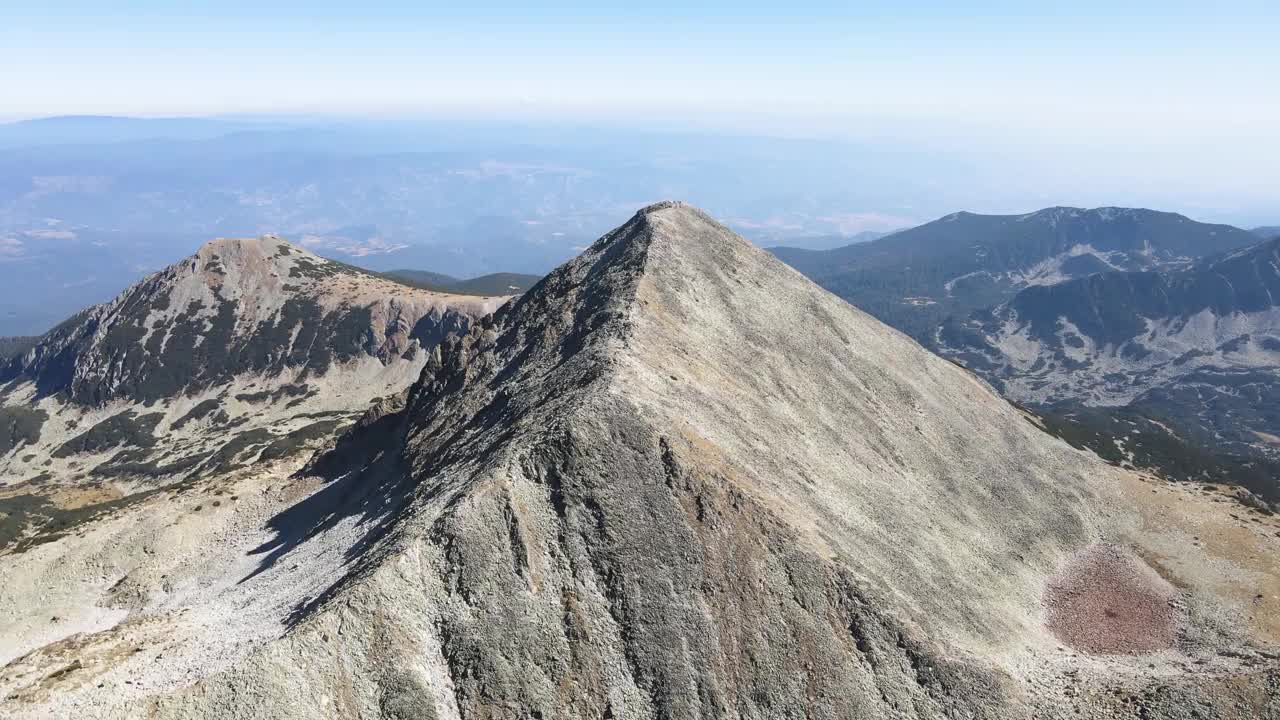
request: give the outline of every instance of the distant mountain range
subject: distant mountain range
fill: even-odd
[[[1026,286],[1051,284],[1107,270],[1142,270],[1185,265],[1200,256],[1254,244],[1258,236],[1231,226],[1196,222],[1178,214],[1141,209],[1056,207],[1021,215],[983,215],[961,212],[873,241],[825,251],[807,251],[776,247],[774,253],[830,291],[930,345],[935,331],[944,318],[999,304]]]
[[[929,213],[938,191],[920,192],[914,179],[926,164],[932,177],[968,172],[969,163],[918,151],[894,153],[891,159],[846,143],[698,133],[648,133],[619,129],[557,128],[476,122],[361,122],[335,119],[139,118],[70,116],[0,124],[0,335],[38,335],[80,308],[108,300],[137,280],[196,250],[208,238],[279,234],[315,252],[375,269],[425,268],[462,278],[496,272],[543,274],[628,216],[636,205],[673,194],[694,198],[762,244],[785,244],[793,238],[824,238],[821,243],[848,243],[843,233],[913,222],[915,213]],[[857,166],[866,182],[847,183],[848,168]],[[909,201],[913,217],[898,218],[893,208]],[[862,208],[879,212],[865,223],[855,216]],[[964,207],[973,182],[965,182],[966,195],[948,201]]]
[[[273,236],[247,239],[221,239],[204,244],[197,253],[135,284],[111,302],[87,308],[37,339],[9,339],[0,358],[0,476],[14,479],[72,475],[117,484],[126,496],[141,483],[170,482],[250,465],[261,457],[279,459],[327,440],[374,399],[400,391],[419,375],[433,349],[449,334],[465,331],[473,321],[501,305],[509,296],[480,297],[439,292],[321,257]],[[57,515],[38,513],[7,518],[9,532],[37,533]]]
[[[1033,408],[1060,434],[1116,462],[1157,469],[1173,477],[1208,479],[1243,484],[1273,499],[1280,499],[1280,345],[1280,239],[1259,242],[1259,235],[1233,227],[1196,222],[1177,214],[1122,208],[1051,208],[1021,216],[984,216],[961,212],[874,242],[819,253],[775,248],[775,253],[830,290],[983,376],[1010,398]]]
[[[494,273],[467,279],[459,279],[445,274],[428,271],[401,269],[386,271],[385,275],[404,280],[425,288],[464,295],[490,296],[519,294],[533,286],[542,277],[537,275],[514,273]]]
[[[864,231],[849,235],[828,235],[809,237],[799,237],[790,239],[783,245],[767,248],[776,255],[793,250],[800,251],[825,251],[845,247],[849,245],[874,241],[898,231]]]
[[[40,118],[0,124],[0,148],[133,142],[157,140],[182,140],[203,141],[238,132],[262,131],[280,127],[280,122],[190,117],[160,118],[141,118],[117,116],[71,115]]]
[[[975,367],[984,367],[1006,379],[1006,388],[1017,399],[1047,402],[1067,398],[1087,399],[1100,404],[1122,404],[1155,386],[1207,366],[1253,368],[1280,364],[1280,238],[1201,260],[1188,267],[1173,270],[1099,273],[1053,285],[1029,287],[995,308],[974,313],[967,321],[949,323],[940,331],[940,344],[947,353],[969,348],[975,353],[962,356]]]
[[[1251,232],[1261,237],[1266,238],[1280,237],[1280,226],[1265,226],[1263,227],[1254,228]]]
[[[1158,420],[1169,435],[1219,453],[1280,459],[1280,242],[1279,238],[1198,261],[1189,267],[1161,271],[1101,273],[1055,285],[1025,288],[1007,303],[947,322],[939,333],[939,352],[957,359],[999,385],[1011,399],[1043,406],[1081,405],[1120,408]]]
[[[670,192],[697,196],[757,232],[763,242],[830,235],[841,223],[821,219],[844,206],[856,207],[872,201],[855,193],[826,196],[845,164],[831,148],[775,141],[669,138],[664,142],[615,133],[594,144],[589,138],[539,138],[533,133],[466,133],[453,127],[378,131],[365,128],[298,127],[193,119],[155,120],[69,117],[0,126],[0,335],[37,335],[84,306],[107,300],[135,281],[193,251],[208,238],[280,234],[317,253],[379,270],[426,268],[460,278],[499,272],[543,274],[626,216],[637,203]],[[762,176],[751,173],[762,154],[787,158],[789,165],[805,167]],[[779,197],[784,190],[802,195],[794,201]],[[774,212],[784,220],[771,226]],[[816,204],[803,196],[825,198]]]
[[[316,253],[381,271],[417,267],[464,278],[496,272],[544,274],[630,215],[635,206],[674,195],[694,200],[759,246],[780,245],[825,250],[867,240],[876,233],[917,224],[956,208],[1029,205],[1059,190],[1048,177],[1036,186],[1008,182],[1015,160],[995,158],[985,151],[942,152],[913,145],[873,147],[835,140],[796,139],[702,132],[645,132],[617,128],[548,126],[472,119],[369,122],[332,118],[140,118],[70,116],[0,124],[0,335],[38,335],[83,307],[108,300],[136,281],[196,251],[209,238],[278,234]],[[1272,216],[1248,209],[1240,215],[1258,225]],[[858,298],[870,309],[877,298]]]

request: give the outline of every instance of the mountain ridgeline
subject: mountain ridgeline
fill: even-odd
[[[404,281],[426,289],[462,295],[497,296],[507,296],[521,293],[533,286],[541,277],[537,275],[501,272],[484,275],[464,280],[440,273],[416,270],[392,270],[385,273],[389,277]]]
[[[0,366],[0,476],[21,485],[15,496],[0,496],[0,551],[32,547],[68,533],[98,513],[142,500],[162,488],[291,460],[330,440],[379,397],[396,394],[412,383],[439,342],[450,333],[461,333],[508,298],[463,296],[433,292],[317,256],[273,236],[211,241],[194,255],[139,282],[111,302],[86,309],[40,338],[18,342]],[[98,489],[94,501],[63,508],[57,498],[86,482]]]
[[[85,496],[101,500],[102,480],[80,474],[129,423],[71,443],[76,465],[54,465],[60,477],[22,484],[14,512],[53,513],[73,527],[1,555],[0,611],[13,620],[0,625],[0,714],[19,720],[53,717],[154,720],[376,718],[623,720],[850,718],[1021,720],[1130,717],[1164,720],[1274,717],[1280,676],[1280,519],[1223,502],[1221,495],[1129,472],[1069,446],[968,372],[829,293],[692,206],[669,202],[648,206],[517,298],[499,303],[411,363],[394,352],[333,364],[307,412],[341,401],[366,407],[306,462],[289,461],[251,437],[234,450],[258,461],[81,512]],[[274,375],[255,374],[182,400],[213,399],[254,419],[294,400],[238,397]],[[158,431],[207,422],[179,403],[146,422]],[[322,381],[286,364],[285,378]],[[43,396],[32,407],[59,409],[57,396]]]
[[[948,317],[994,306],[1027,286],[1046,285],[1110,270],[1150,270],[1182,266],[1201,256],[1255,244],[1258,236],[1231,226],[1199,223],[1177,214],[1140,209],[1116,208],[1084,209],[1057,207],[1022,215],[983,215],[961,212],[873,241],[822,252],[777,248],[773,252],[825,288],[927,344],[932,344],[937,326]]]
[[[1280,237],[1225,254],[1215,255],[1178,270],[1141,272],[1103,272],[1053,285],[1024,288],[1011,301],[973,316],[983,334],[1020,333],[1029,339],[1050,344],[1049,354],[1065,360],[1069,349],[1098,352],[1105,350],[1141,362],[1164,349],[1152,362],[1180,361],[1182,367],[1196,359],[1170,349],[1158,345],[1191,330],[1208,333],[1221,342],[1216,350],[1222,353],[1280,352],[1280,328],[1259,325],[1257,335],[1246,332],[1227,337],[1233,330],[1243,330],[1237,318],[1267,313],[1280,306]],[[960,332],[963,324],[949,326],[943,334]],[[1133,391],[1132,387],[1122,387],[1115,390],[1121,397]],[[1203,358],[1193,347],[1185,350]]]
[[[47,333],[32,347],[10,359],[0,372],[0,383],[30,380],[41,394],[60,393],[81,404],[98,405],[118,398],[149,402],[225,384],[235,375],[305,370],[320,376],[336,365],[369,355],[383,362],[412,351],[411,345],[432,347],[448,333],[464,329],[468,319],[426,293],[416,293],[388,278],[324,259],[272,237],[251,240],[218,240],[204,246],[196,255],[142,281],[111,302],[85,310]]]

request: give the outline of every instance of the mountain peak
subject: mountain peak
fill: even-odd
[[[360,269],[318,256],[273,234],[268,234],[256,237],[230,238],[217,238],[204,243],[188,260],[195,269],[222,274],[233,268],[241,273],[274,272],[289,277],[307,279],[322,267],[330,266],[330,273],[342,271],[359,273]],[[183,263],[179,263],[172,267],[181,267]]]
[[[22,355],[0,365],[0,412],[15,401],[41,408],[22,437],[23,451],[15,454],[5,427],[0,427],[0,478],[37,476],[98,483],[169,482],[221,474],[262,461],[275,461],[328,438],[342,422],[366,409],[371,400],[402,391],[417,379],[430,353],[447,334],[465,332],[475,320],[492,312],[508,298],[452,295],[428,291],[314,255],[275,236],[210,241],[188,257],[130,287],[113,301],[87,309],[44,336]],[[29,518],[31,535],[40,536],[43,520]],[[0,554],[13,537],[0,532]]]
[[[499,306],[506,298],[462,297],[420,289],[389,277],[321,257],[271,234],[255,238],[221,238],[205,243],[196,253],[142,280],[108,303],[92,307],[47,334],[31,351],[0,369],[0,382],[32,380],[42,395],[65,393],[78,402],[92,406],[123,398],[152,402],[183,392],[211,387],[241,373],[327,372],[332,365],[372,356],[385,363],[405,353],[417,353],[415,345],[434,346],[448,331],[456,330]]]
[[[664,464],[719,468],[718,492],[742,492],[758,501],[762,517],[781,512],[797,544],[814,553],[859,558],[860,572],[883,588],[899,586],[902,566],[913,565],[930,577],[941,577],[949,560],[922,560],[917,548],[894,543],[894,537],[928,538],[942,546],[958,546],[960,534],[983,539],[963,560],[975,573],[953,590],[973,596],[973,607],[1003,607],[991,582],[1002,572],[990,559],[1021,551],[1026,538],[1004,526],[1007,511],[1058,534],[1045,548],[1085,532],[1073,493],[1090,493],[1078,456],[1048,439],[973,377],[832,295],[690,205],[665,204],[646,208],[465,337],[452,341],[407,408],[409,455],[422,487],[438,486],[433,476],[450,464],[482,471],[467,482],[451,474],[449,491],[470,495],[472,487],[497,481],[483,472],[523,462],[523,477],[546,451],[594,454],[619,442],[633,443],[640,468],[600,471],[612,481],[608,488],[561,477],[561,502],[603,506],[638,537],[652,532],[641,519],[673,510],[643,481]],[[958,643],[981,645],[1014,628],[1034,625],[1032,606],[968,619],[948,595],[915,597],[912,623],[952,636]],[[1017,486],[1054,498],[1043,505],[1019,502],[999,513],[971,512],[955,504],[961,496],[987,497]],[[990,435],[997,426],[1000,446],[973,445],[966,438]],[[932,526],[922,525],[914,509],[929,506]],[[625,503],[653,503],[626,518]],[[849,508],[850,516],[831,515],[833,507]],[[964,469],[947,457],[967,457]]]
[[[747,258],[789,271],[786,266],[697,207],[680,201],[666,201],[643,208],[628,222],[600,240],[606,245],[622,240],[628,243],[639,243],[645,248],[644,275],[651,275],[670,261],[681,269],[670,278],[687,286],[695,272],[703,275],[719,276],[728,268],[747,262]]]
[[[350,439],[351,447],[374,445],[373,457],[403,458],[407,476],[399,480],[376,463],[351,482],[381,495],[410,491],[409,513],[380,516],[374,524],[387,529],[376,556],[408,548],[430,559],[424,580],[388,566],[329,593],[414,600],[385,610],[417,617],[431,611],[449,644],[443,655],[458,706],[533,703],[544,717],[600,717],[616,696],[657,716],[696,717],[697,695],[686,693],[689,677],[747,715],[799,714],[816,686],[838,716],[889,716],[895,703],[857,694],[853,686],[919,693],[921,674],[905,684],[893,669],[923,665],[953,679],[921,694],[961,705],[969,701],[963,686],[998,687],[1010,654],[1027,654],[1013,663],[1077,663],[1054,650],[1066,642],[1046,622],[1043,601],[1056,570],[1072,557],[1114,556],[1147,572],[1133,550],[1101,551],[1095,542],[1143,522],[1117,493],[1144,498],[1151,490],[1048,436],[976,378],[817,287],[692,206],[665,203],[647,207],[442,352],[393,424],[378,417],[367,424],[406,428]],[[753,675],[761,665],[804,676],[797,659],[816,669],[792,689],[771,694],[769,711],[751,706],[778,674]],[[796,627],[756,646],[751,639],[722,642],[740,627]],[[543,679],[565,676],[583,689],[571,698],[545,693]],[[504,632],[502,618],[526,618],[535,631]],[[364,599],[308,607],[324,618]],[[635,658],[625,674],[600,674],[622,655]],[[1108,640],[1105,653],[1132,654],[1125,640]],[[1142,544],[1137,551],[1161,558],[1161,549]],[[1163,584],[1147,591],[1164,606]],[[333,621],[309,616],[308,628]]]
[[[667,243],[737,242],[750,246],[749,242],[733,233],[703,210],[683,201],[667,200],[649,205],[637,211],[633,217],[621,226],[600,239],[597,244],[608,245],[621,241],[627,243],[639,242],[646,247],[656,241],[660,245]]]
[[[256,237],[220,237],[207,241],[198,249],[196,254],[203,256],[219,255],[227,253],[242,253],[248,251],[264,252],[275,251],[282,247],[292,250],[303,251],[300,247],[294,245],[274,234],[266,234]]]
[[[1273,676],[1268,666],[1251,667],[1250,632],[1271,642],[1256,595],[1275,584],[1224,559],[1269,557],[1277,540],[1248,541],[1227,514],[1201,495],[1146,482],[1055,440],[976,378],[812,284],[693,207],[666,203],[646,208],[524,294],[445,342],[408,392],[380,402],[327,452],[288,482],[270,475],[238,477],[232,501],[255,504],[251,513],[189,510],[195,499],[164,492],[118,521],[110,545],[145,547],[147,570],[88,586],[74,618],[47,603],[8,603],[49,637],[63,637],[126,597],[152,625],[127,622],[92,638],[157,638],[147,652],[113,653],[111,702],[137,707],[153,696],[159,717],[296,716],[299,697],[329,698],[318,713],[346,716],[625,718],[802,717],[818,707],[829,717],[1067,717],[1085,701],[1110,703],[1118,684],[1155,711],[1199,698],[1261,698]],[[0,690],[65,683],[29,716],[60,716],[93,691],[99,664],[66,672],[66,653],[22,649]],[[162,543],[131,520],[159,509],[211,528],[194,569],[189,543]],[[67,558],[24,586],[40,588],[76,558],[98,576],[107,563],[81,549],[101,535],[44,547]],[[1197,543],[1164,529],[1170,507],[1195,508]],[[271,517],[264,537],[226,519]],[[1183,595],[1159,576],[1173,567]]]
[[[582,326],[574,331],[584,336],[588,329],[594,333],[645,310],[634,306],[641,285],[655,283],[670,287],[673,292],[703,292],[723,280],[722,274],[749,257],[776,267],[787,273],[792,272],[784,265],[694,206],[679,201],[665,201],[644,207],[622,225],[603,236],[581,254],[553,272],[508,310],[526,306],[557,312],[603,313],[594,319],[577,318]]]
[[[691,212],[697,214],[706,215],[703,211],[683,201],[679,200],[670,199],[656,202],[644,207],[637,211],[636,216],[647,216],[658,213],[665,210],[674,210],[684,212]]]

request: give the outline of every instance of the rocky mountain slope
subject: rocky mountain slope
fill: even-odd
[[[819,288],[693,208],[665,202],[645,209],[528,292],[441,346],[411,390],[384,402],[298,473],[261,467],[103,516],[78,533],[5,558],[0,608],[18,620],[4,626],[0,695],[6,716],[194,718],[850,718],[1279,717],[1280,526],[1273,517],[1239,512],[1216,495],[1122,472],[1051,437],[979,380]]]
[[[415,381],[431,350],[447,333],[465,330],[473,320],[497,307],[506,298],[463,297],[421,290],[317,256],[270,235],[259,239],[212,241],[186,259],[138,283],[111,302],[82,311],[0,366],[0,548],[27,545],[59,536],[97,512],[144,499],[161,487],[291,455],[322,443],[365,410],[373,399],[399,392]]]
[[[927,344],[933,341],[934,330],[947,317],[997,305],[1025,287],[1048,285],[1105,271],[1136,271],[1178,267],[1200,257],[1257,243],[1257,236],[1232,226],[1200,223],[1177,214],[1142,209],[1054,207],[1023,215],[982,215],[962,211],[879,240],[821,252],[778,248],[778,256],[830,291]]]
[[[1280,416],[1274,409],[1280,399],[1280,238],[1212,257],[1175,271],[1102,273],[1056,285],[1026,288],[1007,303],[947,323],[939,333],[938,347],[999,384],[1008,397],[1036,404],[1074,403],[1089,406],[1130,406],[1143,408],[1192,441],[1232,452],[1280,456]]]

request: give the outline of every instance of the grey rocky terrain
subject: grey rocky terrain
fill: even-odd
[[[213,240],[192,256],[136,284],[111,302],[84,310],[0,364],[0,547],[24,547],[58,537],[99,512],[141,501],[163,488],[310,451],[356,419],[375,398],[400,392],[416,379],[431,350],[450,332],[461,331],[505,301],[505,297],[480,298],[427,291],[324,259],[275,237]]]
[[[0,610],[21,620],[5,626],[0,702],[6,716],[133,718],[1280,718],[1280,523],[1210,492],[1115,468],[1058,440],[976,377],[833,296],[691,206],[661,202],[642,211],[531,289],[432,350],[417,383],[380,402],[311,460],[268,462],[103,515],[73,534],[4,556]]]

